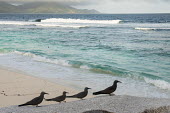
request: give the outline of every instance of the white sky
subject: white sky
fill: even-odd
[[[88,4],[87,6],[83,6],[81,5],[75,7],[79,8],[86,8],[95,9],[101,12],[108,13],[170,13],[170,0],[101,0],[104,2],[98,2],[98,4]]]
[[[137,13],[170,13],[170,0],[0,0],[1,1],[6,1],[17,2],[17,3],[21,2],[46,1],[52,1],[61,2],[72,5],[73,6],[77,8],[86,9],[95,9],[102,13]]]

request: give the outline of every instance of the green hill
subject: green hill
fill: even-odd
[[[10,4],[5,2],[0,2],[0,13],[47,13],[64,14],[95,14],[99,13],[98,11],[94,10],[81,9],[77,9],[67,5],[61,4],[54,2],[41,2],[27,3],[22,5],[16,6]]]
[[[17,7],[13,5],[9,4],[5,2],[0,2],[0,13],[10,13],[12,10],[13,12],[17,11]]]

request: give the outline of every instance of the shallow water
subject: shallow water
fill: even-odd
[[[37,15],[25,14],[0,14],[0,66],[11,67],[11,68],[24,71],[30,74],[42,77],[51,78],[55,81],[59,79],[66,82],[68,86],[74,86],[72,87],[82,88],[86,86],[93,88],[94,87],[93,91],[104,88],[112,84],[116,78],[124,83],[118,85],[120,87],[116,92],[116,94],[123,94],[127,95],[151,97],[160,97],[169,98],[170,96],[170,52],[170,14],[158,14],[110,15],[64,15],[41,14]],[[35,22],[35,20],[41,18],[42,22]]]

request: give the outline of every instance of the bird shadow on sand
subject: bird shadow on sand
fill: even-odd
[[[95,98],[108,97],[119,96],[114,94],[109,95],[107,94],[102,94],[104,95],[100,95],[93,97]]]
[[[92,110],[83,112],[84,113],[112,113],[114,112],[110,112],[105,110]]]

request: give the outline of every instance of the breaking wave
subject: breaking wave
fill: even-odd
[[[64,25],[50,24],[34,24],[37,26],[50,27],[58,27],[71,28],[88,28],[90,26],[84,26],[86,25],[82,26],[84,25]]]
[[[36,57],[36,55],[29,52],[25,52],[16,51],[12,52],[14,53],[25,56],[32,57]]]
[[[30,20],[31,21],[0,21],[0,25],[11,25],[26,26],[34,26],[49,27],[56,27],[71,28],[85,28],[98,26],[99,24],[103,26],[103,25],[107,25],[118,24],[123,20],[91,20],[83,19],[85,20],[81,19],[71,19],[55,18],[51,18],[42,20],[40,18],[39,22]]]
[[[59,60],[57,59],[48,59],[48,58],[36,55],[29,52],[24,52],[14,51],[14,53],[25,56],[32,57],[34,61],[35,60],[36,61],[49,63],[61,65],[66,66],[71,66],[68,61],[60,59]]]
[[[16,21],[0,21],[0,25],[12,25],[27,26],[35,26],[50,27],[57,27],[72,28],[87,28],[90,26],[84,25],[67,25],[65,24],[63,25],[61,24],[62,25],[58,24],[54,23],[56,24],[52,23],[44,23],[34,22],[30,22]]]
[[[81,19],[70,19],[56,18],[48,18],[50,19],[41,20],[41,22],[50,22],[65,23],[84,23],[88,24],[86,23],[93,24],[117,24],[121,22],[123,20],[91,20],[83,19],[85,20]]]
[[[35,24],[31,22],[17,21],[0,21],[0,25],[33,25]]]
[[[134,29],[139,30],[147,30],[145,31],[152,30],[159,30],[157,31],[162,30],[170,30],[170,28],[143,28],[137,27]]]
[[[170,83],[167,82],[163,80],[159,79],[154,79],[156,80],[146,77],[142,77],[141,79],[141,76],[137,76],[135,73],[135,75],[128,73],[124,72],[122,69],[116,68],[114,69],[106,67],[108,66],[104,67],[99,65],[96,65],[85,63],[78,61],[73,61],[75,62],[71,61],[62,59],[51,59],[44,57],[33,54],[29,52],[25,52],[15,51],[12,53],[18,54],[24,56],[30,57],[34,60],[39,62],[43,62],[48,63],[55,64],[63,66],[73,67],[78,68],[85,69],[96,73],[109,74],[115,76],[124,76],[128,77],[127,76],[134,79],[144,80],[147,83],[164,90],[170,90]]]
[[[161,89],[170,90],[170,83],[167,82],[162,80],[153,80],[145,77],[144,79],[146,83],[152,84],[153,85]]]

